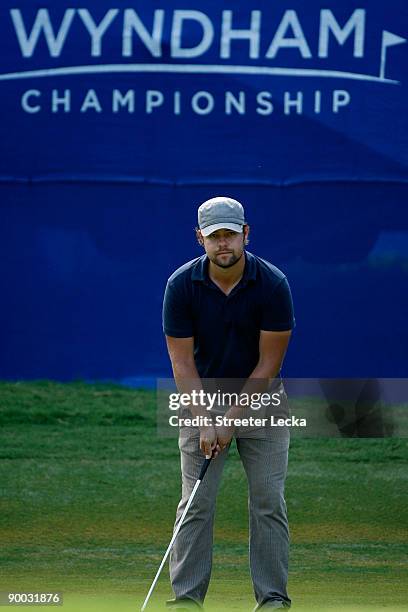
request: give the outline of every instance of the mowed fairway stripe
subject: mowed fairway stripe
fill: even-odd
[[[66,591],[63,611],[139,610],[171,535],[175,511],[180,492],[179,456],[176,440],[156,437],[154,394],[105,385],[10,384],[0,383],[0,542],[0,589],[52,589]],[[296,439],[292,441],[287,486],[287,499],[292,540],[289,591],[297,610],[374,610],[385,605],[388,610],[407,610],[408,590],[406,515],[408,505],[406,481],[407,441],[395,439],[373,440]],[[220,612],[219,601],[223,610],[252,610],[254,603],[248,567],[247,489],[245,476],[235,448],[231,449],[217,503],[213,574],[206,610]],[[163,610],[162,602],[171,595],[168,572],[163,572],[149,608]]]

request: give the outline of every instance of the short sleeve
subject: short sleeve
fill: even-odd
[[[163,303],[163,311],[162,315],[163,321],[163,331],[167,336],[184,338],[183,337],[193,337],[193,327],[191,313],[191,307],[188,300],[183,291],[172,283],[168,281],[165,292]]]
[[[287,331],[293,329],[295,326],[293,303],[290,288],[286,277],[279,282],[278,286],[270,291],[266,290],[263,296],[261,323],[261,330],[268,331]]]

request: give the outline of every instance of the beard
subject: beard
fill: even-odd
[[[230,268],[236,264],[241,258],[243,254],[243,251],[238,255],[234,252],[232,252],[227,254],[219,255],[216,254],[209,259],[215,264],[215,265],[224,269]]]

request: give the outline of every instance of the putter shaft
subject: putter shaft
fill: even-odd
[[[211,458],[205,459],[199,476],[190,495],[189,499],[181,517],[174,531],[172,538],[170,542],[154,579],[146,597],[140,612],[144,612],[151,595],[155,587],[161,572],[173,546],[175,540],[179,532],[185,517],[190,507],[195,495],[198,488],[206,472],[211,461]]]

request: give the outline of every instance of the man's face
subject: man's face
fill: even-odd
[[[224,268],[228,268],[235,264],[241,257],[244,249],[244,233],[239,233],[226,229],[220,229],[206,237],[202,236],[203,245],[207,255],[211,262],[220,267]]]

